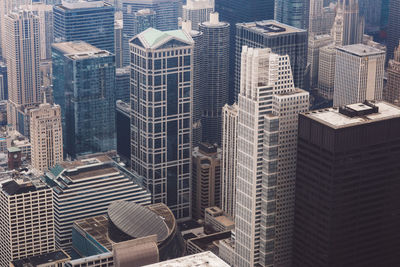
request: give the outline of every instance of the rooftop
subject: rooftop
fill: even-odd
[[[62,52],[65,56],[75,60],[82,59],[109,56],[112,54],[106,50],[102,50],[94,46],[82,41],[71,41],[73,42],[68,42],[56,43],[52,45],[53,47]]]
[[[68,254],[61,250],[57,251],[56,251],[40,255],[16,260],[12,261],[12,266],[17,267],[31,267],[38,266],[42,264],[57,263],[62,263],[67,261],[71,259],[70,258]]]
[[[302,33],[307,31],[302,29],[301,29],[281,23],[277,21],[273,20],[265,20],[263,21],[252,22],[244,23],[238,23],[237,25],[248,29],[255,32],[260,33],[267,36],[273,36],[285,34],[296,33]]]
[[[86,1],[82,0],[74,1],[67,1],[63,0],[62,3],[63,4],[58,6],[66,10],[71,9],[96,8],[107,6],[111,6],[110,5],[103,1]]]
[[[204,251],[210,251],[214,252],[218,255],[218,244],[220,240],[226,239],[231,237],[231,231],[226,231],[222,232],[219,232],[208,235],[203,236],[190,239],[187,241],[193,244],[199,248]]]
[[[183,257],[165,261],[158,263],[153,264],[144,266],[145,267],[190,267],[194,266],[199,267],[229,267],[229,265],[210,251],[200,253]]]
[[[374,47],[362,44],[353,44],[351,45],[343,46],[336,48],[340,51],[346,52],[351,54],[354,55],[362,57],[365,56],[369,56],[376,55],[385,54],[385,51],[378,49]]]
[[[189,34],[182,30],[162,31],[152,28],[148,28],[148,29],[140,33],[135,37],[131,40],[131,42],[136,39],[139,39],[145,48],[155,48],[167,42],[172,39],[174,39],[180,41],[185,44],[189,45],[193,44],[193,40]]]
[[[373,106],[369,106],[364,103],[351,104],[341,108],[331,108],[308,112],[304,113],[305,116],[320,122],[329,126],[336,129],[341,128],[349,127],[353,126],[367,123],[395,118],[400,118],[400,107],[398,107],[382,101],[377,102],[372,102]]]
[[[42,182],[34,177],[30,178],[22,178],[17,180],[13,180],[6,182],[1,185],[3,191],[9,195],[11,196],[14,195],[22,194],[39,190],[47,188],[47,186]]]

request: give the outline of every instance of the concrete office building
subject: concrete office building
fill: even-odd
[[[236,184],[237,152],[237,129],[238,111],[238,107],[236,103],[230,106],[226,104],[222,110],[223,115],[222,116],[222,144],[221,148],[222,152],[221,163],[221,206],[222,210],[232,217],[234,218],[236,201]]]
[[[398,250],[400,246],[400,237],[397,229],[400,222],[400,183],[399,176],[400,138],[398,134],[400,130],[400,108],[390,104],[378,101],[352,104],[338,108],[332,108],[301,114],[299,118],[295,221],[293,267],[317,267],[340,266],[346,267],[385,266],[396,266],[400,261]]]
[[[324,0],[310,0],[310,8],[309,23],[308,30],[309,34],[323,35],[324,34],[330,34],[335,19],[336,13],[336,5],[332,2],[327,6],[323,7]]]
[[[296,89],[294,85],[289,56],[275,54],[269,49],[250,48],[244,47],[242,54],[241,91],[239,95],[238,110],[237,139],[237,169],[235,221],[235,266],[289,266],[291,262],[291,254],[292,232],[294,212],[294,199],[296,156],[297,114],[308,110],[309,104],[309,94],[301,89]]]
[[[81,1],[75,2],[67,1],[63,1],[61,5],[54,6],[54,34],[55,42],[60,42],[83,41],[92,45],[99,49],[114,53],[115,49],[114,38],[114,7],[106,2],[102,1]]]
[[[210,20],[210,13],[214,12],[214,0],[187,0],[185,5],[183,5],[182,10],[182,20],[185,21],[191,21],[192,23],[192,29],[198,31],[199,29],[199,24]]]
[[[115,52],[115,56],[116,68],[122,68],[123,66],[123,42],[124,44],[123,37],[123,20],[115,20],[114,31]]]
[[[220,206],[221,192],[221,152],[217,146],[206,143],[200,143],[199,146],[194,148],[192,162],[193,162],[192,173],[192,217],[196,219],[204,219],[205,215],[205,209],[214,206]]]
[[[310,67],[310,84],[311,88],[316,88],[318,85],[318,79],[320,56],[320,49],[332,43],[333,41],[332,37],[328,34],[324,35],[313,35],[313,34],[309,36],[308,47],[308,58],[307,63]]]
[[[62,114],[63,125],[64,147],[66,153],[72,157],[75,157],[87,153],[105,152],[115,149],[116,145],[115,132],[115,62],[114,55],[107,51],[99,49],[85,42],[68,42],[64,43],[58,43],[53,45],[53,88],[54,102],[60,105]]]
[[[336,45],[328,45],[321,48],[319,52],[318,75],[318,92],[323,96],[328,99],[333,99],[334,90],[335,74],[336,50]]]
[[[230,25],[225,22],[219,22],[219,13],[211,13],[209,21],[204,22],[199,25],[199,29],[203,34],[203,38],[205,49],[205,53],[201,55],[204,65],[203,65],[205,73],[203,84],[204,91],[200,94],[201,99],[200,101],[202,117],[201,119],[202,131],[202,141],[214,144],[214,143],[221,144],[222,116],[222,107],[228,103],[229,97],[229,31]]]
[[[131,155],[131,168],[140,175],[144,176],[144,183],[146,187],[152,194],[153,203],[165,203],[173,212],[177,219],[191,218],[191,192],[192,122],[193,88],[193,56],[194,42],[190,35],[182,30],[168,31],[164,32],[151,28],[139,34],[130,41],[131,59]],[[144,66],[142,62],[149,62]]]
[[[246,46],[256,48],[270,48],[272,52],[280,55],[284,55],[288,54],[290,58],[295,87],[302,88],[304,83],[304,78],[307,61],[307,45],[308,39],[307,31],[290,26],[271,20],[265,20],[267,21],[262,21],[246,23],[240,23],[236,25],[236,43],[235,66],[235,92],[236,100],[240,90],[241,52],[243,46]]]
[[[37,108],[30,110],[30,131],[31,153],[32,167],[40,172],[46,171],[50,168],[63,161],[63,142],[62,133],[61,110],[59,105],[52,105],[46,102],[46,101]]]
[[[356,44],[337,48],[335,68],[334,96],[333,101],[333,106],[338,106],[361,102],[365,100],[382,100],[385,55],[385,51],[361,44]]]
[[[72,226],[74,221],[105,214],[110,203],[117,200],[122,200],[131,201],[143,205],[150,204],[151,200],[150,194],[146,190],[141,187],[141,178],[136,174],[130,172],[111,159],[110,157],[104,154],[90,155],[85,158],[70,162],[64,162],[51,169],[45,174],[44,179],[53,190],[55,210],[54,218],[55,222],[55,240],[57,247],[69,252],[72,244]]]
[[[10,181],[3,183],[0,193],[0,232],[1,236],[0,243],[1,248],[0,255],[0,262],[1,266],[9,266],[10,261],[51,252],[55,250],[53,205],[52,190],[39,180],[35,179],[29,180],[14,180],[10,179]]]
[[[26,107],[41,103],[39,61],[40,63],[39,36],[39,18],[30,11],[25,10],[21,10],[17,12],[12,12],[7,15],[4,20],[4,34],[5,38],[4,43],[4,56],[7,63],[8,85],[9,99],[7,116],[8,123],[14,125],[19,132],[23,132],[21,122]]]
[[[388,65],[387,72],[387,84],[384,93],[384,97],[385,101],[387,101],[393,104],[400,105],[400,44],[396,49],[394,53],[394,58],[390,60]]]

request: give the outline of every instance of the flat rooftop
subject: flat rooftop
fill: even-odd
[[[71,41],[73,42],[68,42],[56,43],[52,45],[53,47],[62,52],[65,56],[75,60],[89,58],[95,58],[100,57],[109,56],[112,54],[106,50],[102,50],[94,46],[82,41]]]
[[[207,267],[229,267],[230,265],[225,262],[210,251],[200,253],[183,257],[165,261],[162,262],[149,265],[145,265],[144,267],[182,267],[186,266]]]
[[[237,25],[255,32],[268,36],[275,36],[284,34],[297,33],[304,33],[307,31],[302,29],[301,29],[281,23],[277,21],[273,20],[265,20],[263,21],[252,22],[244,23],[238,23]]]
[[[400,118],[400,107],[395,106],[383,101],[378,101],[376,102],[371,102],[378,108],[378,112],[374,112],[370,114],[355,116],[351,117],[346,115],[339,112],[339,108],[332,108],[324,109],[303,113],[303,115],[324,124],[336,129],[341,128],[349,127],[353,126],[367,123],[395,118]],[[367,113],[373,108],[362,103],[358,103],[344,106],[349,110],[355,113]]]
[[[110,5],[103,1],[89,1],[79,0],[75,2],[62,1],[62,5],[57,6],[59,7],[67,10],[70,9],[74,9],[93,8],[97,8],[106,6],[110,6]]]
[[[70,258],[68,254],[61,250],[53,252],[44,254],[21,259],[12,261],[12,266],[17,267],[24,267],[37,266],[43,264],[47,264],[54,263],[54,264],[66,262],[66,261],[70,260]]]
[[[73,227],[77,227],[79,228],[90,235],[99,243],[105,248],[109,251],[112,252],[112,245],[116,243],[108,237],[108,226],[109,224],[108,219],[106,215],[99,215],[101,216],[92,217],[80,220],[74,222],[75,226]]]
[[[217,253],[218,253],[218,245],[220,240],[226,239],[231,237],[231,231],[225,231],[223,232],[219,232],[208,235],[203,236],[194,238],[187,241],[188,242],[193,244],[203,251],[211,251]]]
[[[342,46],[337,48],[337,50],[349,53],[350,54],[355,55],[360,57],[376,55],[385,54],[385,51],[383,50],[378,49],[374,47],[362,44],[354,44],[352,45]]]

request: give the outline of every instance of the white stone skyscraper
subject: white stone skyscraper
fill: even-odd
[[[237,157],[237,132],[238,110],[238,106],[235,102],[232,106],[227,104],[222,108],[222,143],[221,148],[222,148],[221,171],[221,208],[228,214],[234,218],[235,211],[236,197],[236,179]]]
[[[17,110],[29,106],[40,103],[41,96],[40,89],[40,71],[39,67],[40,57],[39,32],[39,20],[38,16],[34,15],[32,11],[24,10],[9,13],[5,18],[4,33],[5,38],[4,43],[4,53],[7,64],[8,72],[8,80],[9,102],[7,115],[9,124],[13,124],[19,129],[17,122]]]
[[[337,48],[336,56],[333,106],[339,106],[362,102],[366,100],[382,100],[385,57],[385,51],[373,47],[360,44],[355,44]]]
[[[210,13],[214,12],[214,1],[212,0],[187,0],[185,5],[183,5],[182,10],[182,19],[185,21],[190,20],[192,23],[192,29],[195,30],[199,30],[199,24],[206,21],[209,21],[210,17]]]
[[[308,45],[307,63],[310,67],[310,85],[311,89],[316,88],[318,83],[318,70],[319,66],[320,50],[321,48],[330,44],[334,41],[333,40],[331,36],[327,34],[321,35],[316,35],[312,34],[309,36]]]
[[[32,146],[32,167],[41,172],[45,172],[50,168],[63,161],[63,142],[62,133],[61,110],[59,105],[52,105],[45,102],[37,108],[30,110],[30,139]]]
[[[358,0],[339,0],[337,7],[337,12],[334,23],[331,33],[335,41],[336,45],[348,45],[361,43],[363,38],[364,30],[364,18],[359,15],[359,9]]]
[[[235,267],[258,266],[290,266],[294,203],[296,152],[297,113],[308,111],[309,103],[309,93],[294,87],[289,55],[279,55],[272,53],[270,49],[250,48],[245,46],[242,51],[241,64],[241,83],[238,104],[237,146],[237,167],[235,225],[236,238],[235,247]]]

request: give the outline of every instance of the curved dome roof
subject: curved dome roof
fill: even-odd
[[[147,236],[157,234],[157,242],[161,242],[167,238],[169,234],[169,230],[163,218],[144,206],[139,205],[133,202],[121,201],[116,201],[111,204],[108,208],[108,217],[117,228],[126,234],[134,238],[139,238]]]

